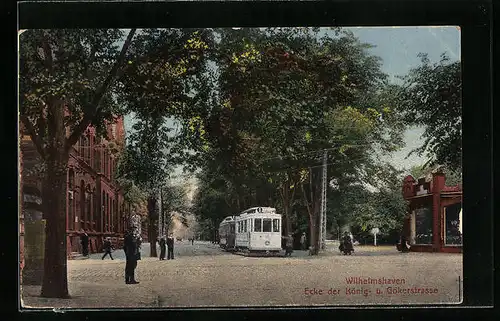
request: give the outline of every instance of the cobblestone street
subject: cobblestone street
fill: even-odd
[[[149,257],[149,244],[143,244],[143,258],[138,264],[136,276],[140,284],[127,286],[124,282],[124,257],[122,249],[113,252],[114,260],[101,260],[102,254],[93,254],[90,258],[68,261],[69,290],[72,298],[65,300],[39,298],[40,286],[23,286],[23,306],[29,307],[84,308],[141,307],[192,307],[225,306],[326,305],[387,304],[459,303],[460,289],[459,280],[462,276],[462,255],[437,253],[398,253],[394,247],[357,247],[353,256],[341,256],[334,244],[330,244],[328,251],[316,257],[309,257],[305,251],[295,251],[291,258],[275,257],[246,257],[222,252],[217,245],[196,241],[194,245],[183,242],[176,244],[174,261],[162,261]],[[400,284],[348,284],[347,280],[352,277],[379,279],[400,279]],[[437,293],[417,294],[403,293],[413,287],[437,289]]]

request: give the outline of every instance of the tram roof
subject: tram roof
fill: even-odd
[[[276,208],[270,207],[253,207],[241,212],[240,216],[241,215],[246,214],[258,213],[262,213],[262,214],[266,213],[267,214],[271,214],[276,213]]]

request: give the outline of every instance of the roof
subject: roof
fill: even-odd
[[[276,209],[272,207],[254,207],[250,208],[241,212],[241,214],[258,213],[276,213]]]

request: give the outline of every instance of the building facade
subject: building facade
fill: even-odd
[[[108,125],[106,139],[98,139],[94,128],[89,127],[71,151],[69,156],[67,176],[66,214],[67,252],[70,259],[82,251],[79,237],[85,232],[89,235],[90,242],[89,247],[90,253],[101,252],[103,237],[111,237],[114,243],[119,243],[124,231],[127,227],[125,218],[130,209],[125,202],[120,187],[114,178],[118,162],[118,157],[125,144],[125,138],[123,117],[118,117],[114,123]],[[21,149],[24,173],[22,177],[24,190],[28,188],[40,192],[42,187],[40,177],[36,175],[36,164],[40,164],[37,152],[28,135],[21,135]]]
[[[445,185],[445,176],[441,171],[436,171],[426,177],[416,180],[410,175],[405,178],[403,184],[403,196],[408,202],[408,214],[405,219],[403,233],[411,246],[411,251],[422,252],[439,252],[462,253],[462,185],[450,186]]]

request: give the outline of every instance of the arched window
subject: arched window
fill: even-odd
[[[91,228],[91,189],[90,185],[87,185],[86,190],[86,206],[85,225],[87,228]]]
[[[84,228],[84,218],[86,201],[85,194],[85,184],[84,180],[81,180],[80,183],[80,214],[79,216],[80,228]]]
[[[93,150],[94,150],[94,169],[98,172],[102,172],[101,165],[101,149],[99,145],[100,141],[97,137],[94,141],[95,142]]]
[[[103,172],[106,177],[107,177],[109,173],[108,174],[109,164],[109,154],[107,150],[108,149],[104,149],[104,167]]]
[[[102,190],[101,201],[100,218],[99,223],[100,221],[100,226],[99,231],[104,233],[106,224],[105,205],[105,192],[103,191]]]
[[[74,186],[74,170],[69,168],[68,181],[68,229],[72,230],[75,228],[74,220],[75,222],[74,213],[74,199],[73,201],[74,195],[74,190],[73,192]]]

